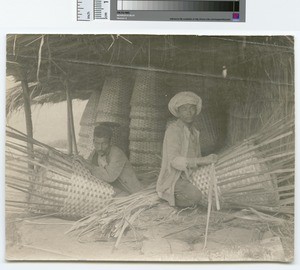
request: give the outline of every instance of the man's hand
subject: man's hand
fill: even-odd
[[[212,155],[209,155],[205,157],[201,157],[197,159],[197,164],[198,166],[207,165],[214,163],[216,163],[218,159],[218,155],[214,154],[210,154]]]
[[[74,160],[82,164],[83,165],[84,165],[88,162],[82,157],[83,156],[77,155],[75,157],[74,155]]]

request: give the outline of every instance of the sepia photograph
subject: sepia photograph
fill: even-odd
[[[290,35],[204,36],[191,35],[41,34],[7,34],[6,39],[5,233],[6,261],[65,261],[192,262],[283,262],[294,262],[295,134],[294,36]]]

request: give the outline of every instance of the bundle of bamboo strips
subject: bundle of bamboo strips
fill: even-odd
[[[51,147],[29,138],[24,134],[14,129],[7,127],[6,157],[7,161],[6,166],[6,185],[10,188],[26,194],[26,197],[21,200],[11,197],[7,199],[6,206],[25,210],[35,214],[51,214],[67,218],[80,218],[104,207],[111,199],[114,193],[113,188],[106,183],[92,176],[88,170],[75,160]],[[27,143],[34,144],[34,151],[28,155],[28,148]]]
[[[84,218],[77,221],[67,233],[75,233],[80,238],[95,231],[98,233],[98,237],[103,240],[112,237],[117,238],[115,245],[116,248],[119,244],[122,236],[127,228],[133,228],[134,222],[142,212],[155,206],[160,202],[155,190],[155,185],[152,184],[148,187],[141,191],[125,197],[116,197],[104,208]]]

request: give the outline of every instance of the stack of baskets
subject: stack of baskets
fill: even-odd
[[[117,146],[121,148],[124,152],[128,152],[129,123],[130,104],[130,100],[132,92],[132,86],[131,81],[123,77],[107,77],[105,81],[97,108],[97,113],[95,122],[98,124],[104,123],[110,125],[113,131],[112,143]]]
[[[162,144],[165,130],[167,115],[167,103],[162,80],[155,72],[138,71],[136,75],[136,79],[130,104],[131,105],[130,118],[130,134],[129,138],[130,142],[129,146],[130,154],[130,161],[137,171],[149,170],[160,167],[161,161]]]
[[[94,91],[91,95],[81,118],[80,125],[81,126],[79,134],[78,147],[79,154],[83,156],[84,158],[88,158],[91,153],[94,149],[93,142],[93,135],[97,113],[97,109],[99,101],[100,95],[100,91]]]

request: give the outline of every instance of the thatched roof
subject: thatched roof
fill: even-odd
[[[116,72],[132,79],[136,70],[155,70],[162,74],[169,89],[185,80],[189,83],[199,84],[199,80],[210,80],[210,87],[216,88],[220,87],[225,88],[229,84],[236,83],[243,84],[247,83],[260,84],[265,83],[273,85],[293,85],[293,68],[287,65],[293,65],[294,44],[293,37],[287,36],[274,36],[270,37],[256,36],[233,36],[174,36],[166,35],[162,36],[148,35],[26,35],[7,35],[7,76],[12,75],[16,81],[22,81],[25,76],[30,84],[31,96],[37,103],[62,101],[66,98],[64,88],[67,81],[73,98],[87,99],[93,90],[101,89],[102,84],[106,76]],[[20,86],[9,91],[8,106],[12,109],[22,104],[20,92]],[[225,65],[228,74],[225,80],[222,75],[222,70]],[[281,66],[280,70],[274,72],[274,68]],[[14,101],[13,107],[10,101]]]

